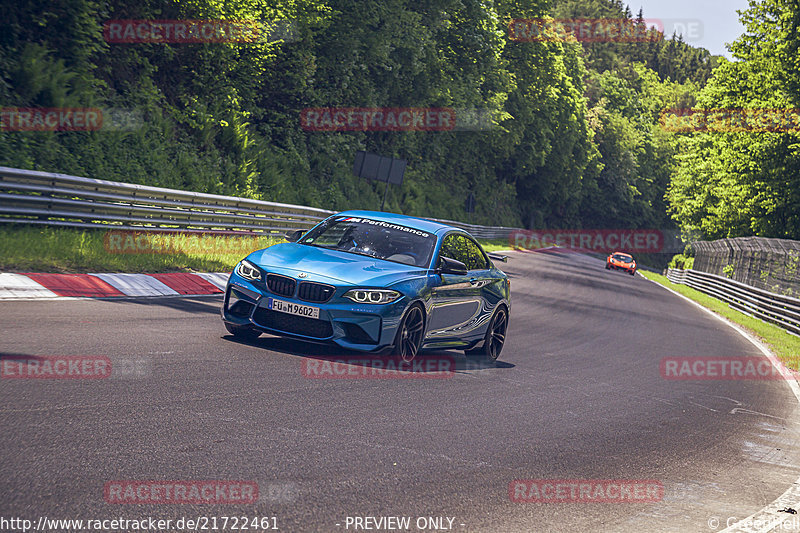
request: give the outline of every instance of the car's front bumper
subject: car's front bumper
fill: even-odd
[[[356,303],[341,297],[342,288],[326,303],[315,303],[291,297],[273,294],[267,289],[258,286],[233,273],[228,283],[221,312],[224,321],[234,326],[250,327],[271,334],[296,338],[313,342],[334,343],[345,348],[362,351],[377,351],[393,344],[398,325],[408,304],[407,298],[403,297],[393,303],[380,305]],[[268,298],[273,298],[302,305],[319,308],[319,319],[302,317],[268,309]]]
[[[621,270],[625,271],[629,273],[631,272],[635,272],[636,268],[635,267],[631,267],[619,265],[614,264],[614,263],[609,262],[608,261],[607,266],[608,269]]]

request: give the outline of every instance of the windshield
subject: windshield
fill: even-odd
[[[632,262],[632,257],[624,255],[618,254],[613,256],[614,259],[628,263]]]
[[[427,268],[436,243],[436,236],[420,230],[390,223],[357,217],[334,217],[313,229],[298,242],[302,244],[349,252],[403,264]]]

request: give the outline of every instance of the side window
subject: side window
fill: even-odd
[[[461,236],[466,242],[466,246],[470,259],[470,263],[467,264],[469,270],[481,270],[488,269],[489,267],[485,257],[477,243],[465,236]]]
[[[453,233],[446,236],[442,245],[440,256],[445,256],[459,261],[465,264],[468,270],[488,269],[488,265],[483,254],[477,244],[466,236],[462,234]]]
[[[462,237],[458,234],[452,233],[445,236],[440,253],[440,257],[443,256],[460,261],[469,267],[469,256],[468,251],[465,247],[464,242],[458,237]]]

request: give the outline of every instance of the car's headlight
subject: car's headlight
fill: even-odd
[[[403,296],[398,292],[393,290],[379,289],[353,289],[345,293],[344,297],[348,298],[357,303],[378,304],[384,304],[392,302]]]
[[[247,260],[243,260],[237,265],[236,269],[236,273],[240,276],[248,280],[252,281],[261,280],[262,278],[260,270],[254,265]]]

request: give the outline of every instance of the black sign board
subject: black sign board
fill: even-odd
[[[396,159],[362,151],[356,152],[353,170],[354,175],[370,180],[374,180],[398,185],[402,184],[407,161],[402,159]]]

